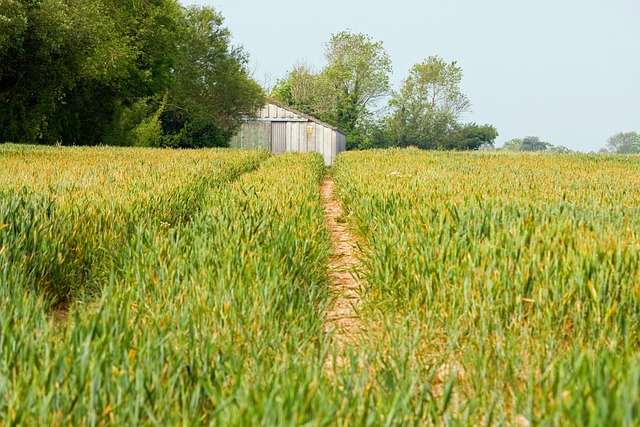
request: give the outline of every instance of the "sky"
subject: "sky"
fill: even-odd
[[[544,141],[585,152],[596,151],[606,145],[607,138],[619,132],[640,131],[640,0],[384,0],[328,0],[313,2],[294,0],[179,0],[186,5],[213,6],[225,19],[225,24],[233,34],[233,44],[242,45],[249,55],[254,77],[261,84],[272,84],[287,73],[296,63],[305,62],[319,69],[324,65],[323,50],[332,34],[345,30],[367,34],[375,41],[382,41],[393,63],[392,87],[397,90],[413,65],[435,54],[448,62],[456,61],[463,71],[462,90],[472,102],[472,112],[466,114],[463,121],[495,125],[500,135],[496,141],[497,147],[514,137],[537,136]]]

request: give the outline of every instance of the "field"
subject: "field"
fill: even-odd
[[[640,158],[564,155],[422,153],[410,150],[372,153],[353,153],[339,159],[335,173],[351,222],[362,237],[367,287],[363,316],[371,320],[368,341],[378,346],[392,378],[403,378],[407,399],[403,411],[414,413],[426,378],[441,379],[451,391],[447,407],[438,408],[452,424],[638,425],[640,413],[640,214]]]
[[[640,157],[626,156],[489,153],[435,153],[409,149],[344,153],[328,171],[319,154],[271,155],[264,151],[29,147],[7,145],[0,150],[0,425],[519,425],[640,425]],[[345,210],[338,220],[351,229],[359,261],[352,269],[363,290],[357,300],[357,330],[344,334],[327,327],[327,314],[341,297],[328,272],[333,249],[318,185],[326,174],[337,184],[334,196]]]

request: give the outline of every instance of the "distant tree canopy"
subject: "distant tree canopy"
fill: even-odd
[[[284,78],[277,82],[271,93],[271,97],[303,112],[317,117],[344,130],[347,136],[347,149],[362,148],[367,142],[366,126],[373,113],[378,101],[390,93],[389,75],[392,70],[390,59],[381,42],[374,42],[370,37],[363,34],[344,31],[334,35],[325,46],[325,54],[326,66],[318,73],[305,64],[299,64]]]
[[[505,142],[502,148],[505,150],[514,151],[545,151],[552,147],[552,144],[540,140],[540,138],[536,136],[527,136],[523,138],[516,138]]]
[[[183,8],[174,0],[150,0],[142,2],[127,0],[3,0],[0,12],[0,141],[36,143],[199,146],[224,145],[236,125],[239,114],[254,110],[265,102],[262,91],[246,71],[246,53],[230,46],[228,30],[222,26],[222,17],[210,8]]]
[[[573,151],[563,145],[555,146],[551,143],[540,140],[540,138],[536,136],[527,136],[522,138],[516,138],[505,142],[501,149],[509,151],[541,152],[566,153],[570,153]]]
[[[492,144],[498,134],[496,129],[489,125],[480,126],[473,123],[462,125],[460,120],[463,113],[470,111],[471,104],[467,96],[461,90],[462,71],[456,62],[448,63],[435,55],[413,66],[398,92],[394,92],[389,104],[392,112],[386,119],[386,137],[392,146],[415,146],[426,149],[465,150],[474,150],[485,144]]]
[[[630,132],[620,132],[608,138],[605,148],[600,151],[621,154],[627,154],[640,153],[640,134],[632,131]]]
[[[273,98],[303,112],[315,116],[344,130],[347,135],[347,149],[398,146],[415,146],[426,149],[463,150],[475,150],[484,144],[492,146],[498,134],[493,126],[461,123],[462,114],[470,110],[470,102],[460,89],[462,74],[461,68],[454,62],[448,63],[435,56],[413,66],[398,92],[391,92],[389,81],[391,62],[381,43],[373,41],[366,35],[343,32],[334,35],[326,47],[325,55],[327,66],[318,73],[305,64],[296,65],[286,77],[278,81],[270,94]],[[378,101],[391,95],[386,109],[378,107]],[[380,117],[377,113],[385,110],[391,113]]]
[[[176,0],[1,0],[0,19],[0,141],[74,145],[119,145],[193,147],[224,146],[236,130],[243,115],[257,110],[266,102],[263,91],[247,70],[247,55],[242,49],[231,45],[231,35],[220,14],[211,8],[181,7]],[[325,65],[318,71],[305,64],[298,64],[274,86],[270,97],[345,130],[348,149],[397,146],[415,146],[426,149],[457,150],[474,150],[493,146],[498,133],[494,126],[463,122],[462,118],[472,105],[460,88],[463,72],[456,62],[448,63],[435,55],[413,66],[397,93],[390,86],[391,61],[382,43],[364,34],[345,31],[333,35],[324,47]],[[527,141],[520,141],[522,150],[530,149]]]

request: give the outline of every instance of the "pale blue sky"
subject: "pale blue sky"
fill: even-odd
[[[251,0],[181,0],[183,4],[213,5],[225,18],[225,23],[233,34],[234,43],[242,45],[249,54],[256,79],[261,83],[282,77],[296,63],[302,60],[321,68],[323,47],[333,33],[347,29],[368,34],[376,41],[382,41],[393,62],[392,86],[397,89],[412,65],[437,54],[448,61],[457,61],[464,73],[462,88],[471,100],[473,112],[466,115],[465,120],[495,125],[500,134],[497,146],[512,138],[534,135],[555,145],[563,145],[579,151],[597,150],[604,146],[608,137],[620,131],[640,131],[640,0],[426,0],[367,1],[329,0],[319,2]]]

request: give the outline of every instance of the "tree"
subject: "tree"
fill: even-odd
[[[235,130],[239,126],[241,117],[247,113],[252,113],[264,105],[264,95],[260,86],[250,77],[247,69],[248,57],[241,48],[231,46],[230,41],[231,33],[223,24],[223,17],[213,9],[205,7],[191,7],[186,9],[182,23],[183,36],[179,46],[171,83],[165,99],[161,106],[161,112],[159,117],[164,135],[164,145],[186,147],[225,146]]]
[[[530,152],[537,151],[546,151],[550,149],[553,145],[547,142],[541,141],[539,137],[535,136],[529,136],[522,138],[516,138],[508,141],[504,143],[502,149],[512,151],[526,151]]]
[[[567,154],[575,152],[567,147],[560,145],[557,146],[551,146],[549,149],[549,151],[554,153]]]
[[[241,49],[230,47],[230,32],[222,26],[222,17],[212,9],[183,8],[174,0],[149,0],[133,2],[126,0],[2,0],[3,6],[0,10],[0,141],[55,143],[73,145],[118,144],[193,146],[224,145],[238,124],[239,115],[254,110],[263,103],[263,91],[249,76],[246,68],[247,56]]]
[[[408,76],[402,83],[400,90],[394,93],[390,102],[392,112],[388,119],[388,132],[393,145],[400,146],[414,145],[426,149],[448,149],[451,144],[450,134],[455,131],[462,132],[459,123],[462,114],[469,111],[471,104],[467,97],[459,90],[463,72],[456,62],[447,63],[442,59],[436,56],[431,56],[421,63],[414,65],[410,71]],[[491,140],[489,131],[485,136]],[[471,126],[467,131],[472,131]]]
[[[105,64],[103,69],[85,76],[70,90],[65,93],[64,100],[50,117],[50,122],[56,129],[52,129],[48,138],[42,138],[43,142],[49,143],[59,140],[66,145],[94,145],[98,144],[125,145],[129,125],[121,121],[125,111],[138,101],[164,93],[171,79],[171,71],[174,65],[177,51],[176,41],[180,36],[179,22],[183,12],[176,0],[149,0],[142,2],[132,2],[120,0],[101,0],[100,17],[110,22],[111,41],[99,55],[89,58],[89,64]]]
[[[445,143],[441,148],[449,150],[478,150],[482,147],[493,147],[495,140],[498,136],[496,128],[487,124],[481,126],[474,123],[469,123],[464,125],[456,125],[445,139]]]
[[[276,85],[272,88],[271,97],[276,100],[295,109],[326,121],[331,121],[335,123],[335,111],[337,103],[336,91],[331,86],[325,75],[316,71],[309,65],[305,63],[299,63],[289,72],[285,78],[277,80]]]
[[[325,57],[328,64],[323,73],[336,91],[336,116],[333,122],[347,133],[347,149],[357,148],[363,141],[362,121],[370,115],[378,100],[388,95],[390,91],[389,76],[392,70],[391,61],[381,42],[375,42],[368,36],[360,33],[356,34],[345,31],[333,35],[330,40],[325,46]]]
[[[640,136],[637,132],[620,132],[608,138],[605,150],[609,152],[621,154],[638,153],[640,152]]]
[[[43,0],[39,1],[17,0],[4,0],[0,20],[0,141],[33,142],[51,133],[51,115],[62,105],[68,92],[89,76],[104,73],[105,62],[91,60],[100,58],[109,50],[115,58],[119,56],[118,47],[113,38],[114,23],[104,18],[99,0]]]
[[[376,112],[375,108],[379,100],[390,93],[389,76],[392,69],[390,59],[381,42],[375,42],[367,35],[345,31],[333,35],[325,47],[326,66],[318,73],[305,66],[297,66],[283,79],[278,81],[271,93],[273,98],[303,112],[317,117],[344,130],[347,136],[347,149],[361,148],[367,145],[368,141],[366,126]]]
[[[555,146],[550,143],[542,141],[536,136],[529,136],[522,138],[516,138],[505,142],[501,149],[505,150],[514,151],[540,152],[542,151],[561,154],[574,153],[571,149],[561,145]]]
[[[147,97],[165,89],[169,79],[175,51],[176,27],[175,22],[181,10],[176,0],[150,0],[143,2],[132,2],[120,0],[4,0],[9,6],[0,13],[0,25],[6,37],[1,37],[0,60],[0,141],[88,144],[104,143],[117,126],[121,111],[143,97]]]

